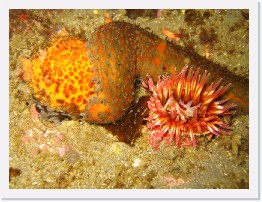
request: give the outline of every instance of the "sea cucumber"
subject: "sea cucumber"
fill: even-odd
[[[129,108],[133,100],[135,89],[135,80],[139,77],[145,78],[149,74],[155,81],[159,75],[166,73],[171,74],[180,72],[186,63],[195,70],[201,67],[201,71],[206,70],[210,71],[212,78],[207,82],[208,84],[223,77],[222,86],[231,82],[232,86],[228,95],[233,102],[237,104],[238,110],[238,114],[248,113],[248,81],[234,75],[227,70],[196,54],[192,50],[186,49],[176,45],[168,40],[164,40],[153,34],[135,25],[124,22],[112,22],[101,26],[96,29],[87,42],[85,48],[83,48],[84,41],[76,37],[71,37],[63,38],[51,43],[50,47],[46,51],[47,54],[41,57],[37,55],[30,60],[23,60],[24,65],[25,79],[31,88],[34,96],[38,102],[53,109],[69,115],[74,118],[101,124],[115,122],[125,115]],[[72,50],[76,54],[70,54]],[[63,58],[69,62],[63,62]],[[69,39],[70,43],[64,42]],[[82,88],[84,93],[80,93]]]

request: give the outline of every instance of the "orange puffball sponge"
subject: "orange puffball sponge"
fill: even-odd
[[[24,70],[24,78],[33,92],[34,97],[41,103],[57,110],[62,111],[74,116],[78,116],[82,112],[83,112],[88,101],[87,99],[93,94],[94,86],[92,81],[93,75],[91,71],[91,63],[87,56],[86,45],[82,39],[69,37],[64,37],[52,42],[50,46],[45,51],[41,51],[38,55],[34,56],[32,60],[22,59]]]

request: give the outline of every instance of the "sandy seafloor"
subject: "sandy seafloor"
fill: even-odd
[[[155,12],[148,11],[139,13],[120,10],[10,10],[10,109],[10,118],[9,133],[10,137],[9,154],[9,171],[10,188],[18,189],[55,188],[98,188],[120,189],[133,188],[154,189],[169,188],[173,189],[182,188],[226,188],[249,188],[249,115],[232,116],[229,121],[233,128],[231,136],[223,136],[215,137],[208,141],[206,137],[199,138],[198,148],[186,147],[179,148],[172,146],[166,147],[164,141],[156,152],[149,144],[147,139],[150,132],[145,125],[140,125],[140,134],[135,140],[133,146],[118,140],[117,136],[111,133],[101,126],[88,123],[81,123],[77,121],[62,121],[60,125],[56,125],[49,123],[43,123],[32,116],[31,108],[33,103],[29,90],[25,82],[19,77],[21,68],[21,58],[29,58],[44,46],[47,41],[60,30],[64,28],[72,35],[80,35],[87,39],[95,28],[104,24],[104,13],[108,12],[114,21],[124,21],[137,24],[163,38],[162,29],[166,28],[176,33],[180,33],[180,39],[177,43],[182,46],[190,45],[199,55],[207,55],[209,59],[239,76],[248,78],[248,43],[249,31],[248,10],[196,10],[192,11],[178,10],[162,10],[161,15],[157,17]]]

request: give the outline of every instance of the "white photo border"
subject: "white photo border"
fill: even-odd
[[[69,1],[55,1],[51,0],[39,1],[31,1],[21,0],[17,1],[2,1],[0,14],[1,26],[1,49],[1,63],[2,71],[0,75],[1,97],[1,124],[0,159],[1,163],[0,182],[1,199],[24,198],[50,198],[54,199],[59,198],[81,198],[102,199],[106,198],[117,199],[131,198],[144,199],[154,198],[155,199],[171,199],[175,198],[180,199],[189,199],[193,198],[198,199],[257,199],[260,197],[259,188],[260,183],[259,162],[260,155],[258,146],[260,142],[259,133],[260,131],[258,122],[260,117],[259,112],[260,108],[259,104],[258,79],[259,75],[258,44],[258,35],[259,31],[258,24],[259,5],[257,1],[251,0],[247,1],[231,0],[192,0],[174,1],[163,0],[159,1],[153,0],[134,1],[98,0],[92,2],[79,0]],[[172,8],[183,9],[195,9],[199,8],[204,9],[249,9],[250,34],[249,53],[249,87],[251,99],[249,105],[250,125],[249,132],[250,136],[249,149],[249,189],[216,189],[212,190],[206,189],[174,190],[160,189],[152,190],[114,190],[96,189],[60,190],[50,189],[46,190],[42,189],[9,189],[9,158],[8,154],[9,150],[9,73],[9,13],[9,9],[29,9],[27,8],[50,9],[84,9],[104,9],[137,8],[168,9]]]

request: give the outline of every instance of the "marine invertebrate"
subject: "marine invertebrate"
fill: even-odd
[[[85,104],[87,103],[87,99],[92,93],[90,92],[94,89],[92,81],[92,75],[90,67],[90,62],[87,56],[84,41],[78,38],[63,37],[51,43],[50,47],[43,51],[42,51],[31,60],[23,59],[24,69],[24,79],[27,81],[33,92],[34,97],[40,102],[57,110],[65,111],[72,115],[77,115],[85,109]]]
[[[174,66],[181,69],[186,63],[192,66],[208,69],[212,68],[213,76],[223,74],[225,81],[232,83],[237,82],[232,92],[240,101],[244,100],[244,103],[237,103],[240,109],[248,110],[247,104],[248,94],[246,83],[239,81],[231,74],[223,70],[204,58],[193,54],[193,53],[157,36],[135,25],[123,22],[111,22],[97,28],[90,37],[87,42],[79,37],[70,36],[53,39],[47,48],[37,54],[31,59],[22,59],[24,73],[24,77],[31,89],[32,93],[38,104],[48,106],[48,110],[53,110],[59,112],[59,115],[68,115],[72,118],[101,124],[115,122],[125,115],[129,108],[133,99],[135,88],[134,84],[137,77],[143,77],[148,74],[154,79],[165,72],[174,73]],[[243,89],[244,96],[240,94],[239,88]]]
[[[206,72],[200,76],[199,69],[195,72],[191,67],[188,71],[188,66],[185,66],[180,73],[170,76],[166,75],[162,77],[159,77],[157,84],[155,85],[150,77],[147,82],[142,83],[152,94],[148,103],[149,110],[148,127],[152,132],[149,138],[150,144],[157,148],[160,141],[166,138],[168,145],[173,141],[178,145],[191,145],[196,146],[196,136],[212,134],[217,136],[221,134],[228,135],[230,127],[223,123],[222,118],[225,115],[235,113],[231,110],[237,105],[233,103],[226,105],[225,104],[229,99],[218,100],[228,89],[230,85],[224,86],[220,86],[221,79],[216,82],[209,85],[205,85],[210,74]]]

